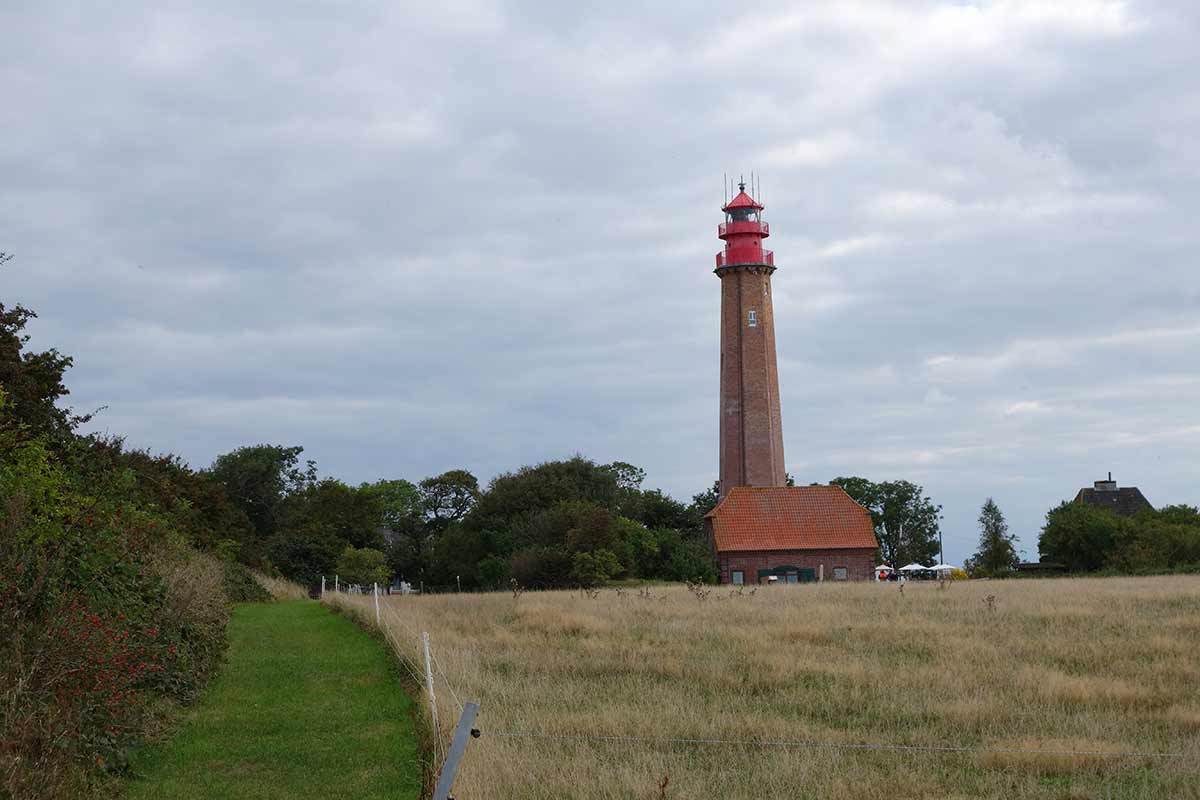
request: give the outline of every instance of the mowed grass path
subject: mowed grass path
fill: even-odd
[[[347,619],[310,600],[280,603],[241,605],[235,610],[230,625],[230,650],[227,664],[173,741],[142,754],[133,764],[140,777],[130,783],[123,797],[137,798],[255,798],[337,797],[372,798],[419,798],[422,772],[410,701],[386,649]]]

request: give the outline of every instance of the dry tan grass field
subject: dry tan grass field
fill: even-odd
[[[383,619],[389,638],[407,662],[422,666],[419,631],[428,631],[439,667],[437,691],[445,739],[458,715],[455,697],[481,702],[481,739],[471,740],[456,789],[459,798],[893,798],[1200,798],[1200,576],[952,583],[943,591],[935,584],[832,584],[762,587],[752,595],[717,587],[702,601],[684,587],[651,587],[651,597],[606,588],[593,598],[577,592],[467,594],[384,598]],[[1184,757],[1059,755],[1025,752],[932,752],[502,737],[502,732],[964,747],[1016,750],[1176,753]],[[375,622],[371,597],[326,597]]]

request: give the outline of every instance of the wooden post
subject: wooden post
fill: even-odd
[[[326,583],[326,579],[323,574],[321,577],[321,596],[323,597],[325,591]]]
[[[824,563],[820,564],[819,563],[818,581],[823,583],[824,577]]]
[[[378,627],[380,623],[379,588],[378,583],[374,583],[373,586],[374,599],[376,622]]]
[[[423,632],[422,636],[426,674],[427,691],[429,696],[430,710],[433,733],[436,742],[440,734],[437,711],[430,652],[429,635],[427,632]]]
[[[336,573],[335,576],[335,592],[339,592],[339,577]]]
[[[452,787],[460,762],[470,738],[474,736],[478,736],[479,732],[473,729],[473,725],[479,711],[479,704],[467,701],[464,705],[463,711],[455,731],[449,752],[440,772],[432,800],[449,800]]]

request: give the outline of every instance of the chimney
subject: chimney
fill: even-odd
[[[1117,491],[1117,486],[1115,481],[1113,481],[1111,471],[1108,471],[1108,480],[1094,481],[1094,487],[1095,491]]]

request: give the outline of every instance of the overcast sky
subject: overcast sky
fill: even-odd
[[[1110,470],[1121,485],[1138,485],[1154,505],[1200,502],[1200,272],[1196,259],[1200,210],[1200,15],[1194,2],[1071,0],[1015,2],[662,3],[645,12],[624,3],[490,2],[59,3],[0,3],[0,248],[17,256],[0,275],[0,297],[36,309],[33,345],[74,355],[71,404],[84,410],[106,405],[97,425],[147,449],[180,453],[196,467],[243,443],[302,444],[324,473],[355,482],[469,468],[485,482],[500,471],[574,453],[644,465],[651,485],[685,500],[716,479],[719,281],[712,273],[724,173],[759,173],[779,271],[773,275],[787,469],[802,483],[849,475],[919,481],[944,508],[947,559],[958,563],[975,549],[979,505],[994,496],[1032,559],[1044,511]]]

